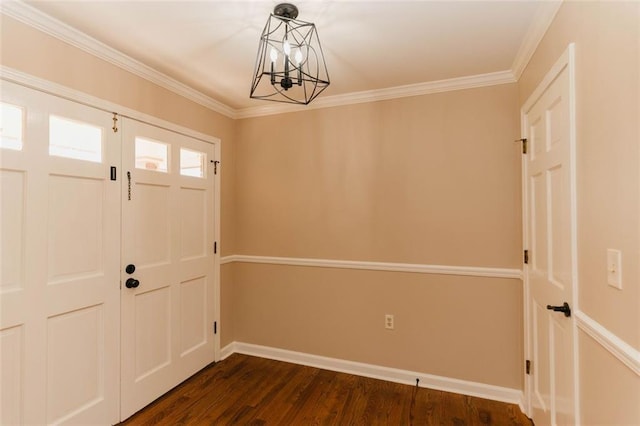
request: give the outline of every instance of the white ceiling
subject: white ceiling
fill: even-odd
[[[525,61],[546,28],[557,7],[557,1],[445,1],[306,0],[294,2],[300,10],[298,19],[316,24],[332,84],[318,99],[357,92],[370,91],[505,71],[519,75],[518,65]],[[260,33],[277,0],[146,1],[32,1],[28,4],[74,28],[237,111],[264,105],[265,101],[249,99],[249,91]]]

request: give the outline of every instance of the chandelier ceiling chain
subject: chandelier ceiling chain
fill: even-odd
[[[277,4],[267,22],[261,36],[250,95],[251,98],[298,104],[308,104],[329,86],[330,82],[322,50],[315,25],[311,23],[296,20],[298,13],[297,7],[289,3]]]

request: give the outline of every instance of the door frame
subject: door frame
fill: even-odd
[[[569,108],[570,192],[571,242],[570,240],[571,253],[572,297],[570,301],[572,311],[571,326],[573,340],[574,396],[573,404],[575,413],[576,424],[580,424],[579,365],[578,332],[576,314],[579,310],[578,284],[577,217],[576,155],[576,94],[575,57],[575,43],[570,43],[537,86],[521,108],[521,138],[526,140],[529,136],[527,128],[526,115],[563,70],[567,69],[569,81]],[[533,323],[530,308],[530,293],[529,266],[523,262],[523,282],[524,286],[523,301],[524,329],[524,353],[523,366],[525,366],[527,361],[532,359],[533,351],[531,339]],[[528,168],[525,153],[521,161],[522,207],[523,233],[522,237],[523,245],[523,251],[529,249],[529,212],[527,176]],[[533,376],[528,374],[523,367],[524,382],[524,401],[525,414],[531,418],[532,412],[532,384]]]
[[[125,116],[161,128],[209,143],[214,145],[214,160],[218,162],[218,171],[222,163],[222,141],[218,138],[141,112],[100,98],[72,88],[13,69],[0,64],[0,82],[5,81],[13,83],[51,95],[101,110],[113,114],[116,119],[120,116]],[[214,351],[213,358],[214,362],[220,361],[220,329],[221,325],[220,308],[220,278],[221,236],[220,232],[221,172],[214,174],[214,239],[217,243],[217,251],[214,255],[214,298],[213,302],[214,314],[214,320],[217,324],[218,332],[214,334]],[[118,178],[123,179],[122,165],[118,163]],[[118,125],[120,121],[114,121],[114,125]],[[118,402],[121,396],[118,391]]]

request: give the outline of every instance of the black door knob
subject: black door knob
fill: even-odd
[[[125,284],[125,286],[128,288],[137,288],[139,285],[139,281],[133,278],[128,278]]]
[[[556,312],[563,312],[566,318],[571,316],[571,310],[569,304],[565,301],[562,306],[557,306],[547,305],[547,310],[552,310]]]
[[[135,265],[131,264],[130,264],[126,266],[125,270],[127,274],[131,274],[134,273],[136,268]]]

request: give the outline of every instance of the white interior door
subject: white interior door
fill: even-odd
[[[524,171],[526,206],[526,241],[529,251],[529,262],[526,268],[528,287],[527,299],[529,348],[532,364],[532,377],[529,390],[532,417],[536,425],[576,424],[575,356],[576,334],[575,323],[569,312],[575,301],[574,288],[576,277],[575,220],[575,175],[572,84],[573,67],[569,60],[573,50],[569,49],[548,75],[523,110],[523,129],[528,142],[528,152],[524,157]]]
[[[123,181],[122,298],[122,369],[121,418],[125,419],[188,377],[214,360],[214,172],[214,145],[132,120],[123,119],[123,170],[128,174]],[[128,274],[126,265],[134,265],[135,271]]]
[[[120,143],[111,129],[111,116],[104,112],[2,81],[2,120],[0,134],[1,235],[0,328],[0,424],[101,424],[118,421],[120,280],[118,271],[120,259],[120,184],[110,180],[110,166],[120,162]]]

